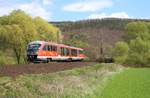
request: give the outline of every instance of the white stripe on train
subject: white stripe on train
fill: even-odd
[[[37,56],[38,59],[42,59],[45,60],[49,58],[53,60],[66,60],[70,59],[75,60],[81,60],[85,58],[83,57],[71,57],[59,56]]]

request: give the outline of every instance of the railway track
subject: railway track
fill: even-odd
[[[15,77],[19,75],[28,74],[36,74],[47,73],[51,73],[60,71],[67,70],[75,68],[80,67],[88,66],[97,63],[95,62],[50,62],[52,63],[44,64],[42,63],[38,64],[26,64],[14,65],[10,65],[0,66],[0,76],[8,76]]]

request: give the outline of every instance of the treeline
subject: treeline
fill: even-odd
[[[13,10],[9,15],[0,17],[0,64],[19,63],[26,63],[26,48],[28,43],[35,40],[53,41],[58,43],[62,41],[62,37],[61,32],[58,28],[51,24],[50,24],[45,20],[39,17],[32,18],[31,16],[27,14],[23,11],[19,10]]]
[[[77,21],[74,22],[72,21],[56,22],[49,22],[55,25],[60,28],[63,32],[66,32],[71,31],[76,29],[77,31],[77,29],[90,28],[96,29],[101,28],[115,29],[124,30],[124,27],[130,22],[142,21],[149,22],[150,20],[142,19],[127,19],[111,18],[106,18],[102,19],[92,19]]]
[[[113,51],[113,56],[116,62],[121,64],[125,64],[135,66],[150,66],[150,23],[148,22],[134,22],[127,24],[127,25],[125,29],[126,29],[126,35],[124,41],[118,42],[117,42]]]

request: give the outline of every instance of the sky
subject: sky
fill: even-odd
[[[18,9],[20,9],[31,15],[33,17],[39,16],[47,20],[48,21],[72,21],[88,19],[93,19],[112,18],[123,18],[142,19],[150,19],[150,11],[149,13],[150,7],[150,0],[0,0],[0,16],[7,15],[12,11]]]

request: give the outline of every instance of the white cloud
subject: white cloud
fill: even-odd
[[[0,16],[5,15],[7,15],[14,9],[7,7],[3,8],[0,8]]]
[[[51,12],[46,10],[43,6],[41,6],[43,5],[38,2],[34,1],[32,2],[21,4],[14,3],[16,4],[13,3],[3,2],[7,4],[7,6],[3,5],[4,6],[0,7],[0,16],[4,15],[8,15],[11,11],[18,9],[20,9],[24,11],[34,17],[39,16],[47,20],[50,20],[51,18]]]
[[[130,18],[128,14],[124,12],[116,12],[118,13],[113,13],[109,15],[105,13],[97,14],[92,14],[87,18],[92,19],[96,19],[109,18]]]
[[[84,0],[84,2],[80,2],[69,4],[63,7],[64,12],[65,11],[76,12],[92,12],[100,10],[104,8],[111,7],[113,4],[114,3],[110,0]]]
[[[17,9],[19,9],[23,10],[28,13],[34,17],[39,16],[45,19],[49,20],[51,15],[51,13],[47,11],[39,4],[33,2],[31,3],[23,4],[18,6]]]
[[[0,16],[5,15],[6,15],[12,11],[13,10],[12,5],[11,5],[9,0],[7,2],[4,0],[0,0]],[[13,5],[14,7],[16,6],[14,5]],[[7,6],[6,7],[6,5],[7,5]]]
[[[49,5],[52,4],[52,0],[43,0],[43,4],[45,5]]]

